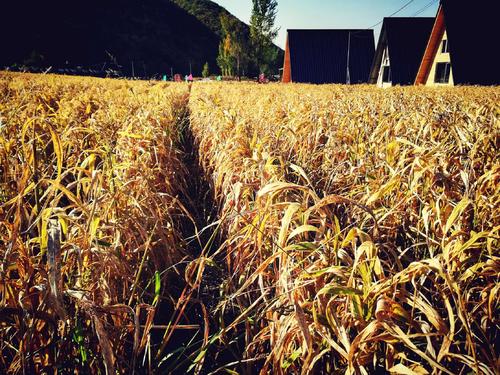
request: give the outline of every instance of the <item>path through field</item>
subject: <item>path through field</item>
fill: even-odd
[[[228,343],[222,344],[213,340],[224,325],[232,322],[237,316],[230,309],[221,313],[219,305],[222,299],[221,290],[224,283],[229,277],[224,266],[225,254],[218,251],[225,239],[221,229],[222,222],[214,199],[215,193],[211,181],[211,176],[207,176],[200,165],[201,159],[198,146],[193,135],[190,122],[189,95],[179,110],[177,128],[181,135],[182,162],[188,173],[186,194],[181,194],[180,199],[183,205],[190,213],[193,220],[185,219],[182,226],[184,239],[187,244],[187,251],[195,262],[196,271],[200,272],[201,278],[195,282],[196,288],[187,287],[189,296],[186,300],[186,305],[178,325],[195,326],[192,330],[175,330],[161,356],[170,358],[166,361],[160,363],[158,370],[168,372],[200,371],[201,374],[219,373],[223,368],[235,366],[246,368],[247,366],[238,365],[241,361],[245,343],[241,336],[232,337]],[[159,314],[159,326],[165,326],[165,322],[161,322],[161,314]],[[227,323],[221,326],[221,319],[225,319]],[[178,351],[183,346],[186,351]]]

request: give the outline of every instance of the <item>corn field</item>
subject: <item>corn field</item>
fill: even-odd
[[[454,88],[450,89],[396,88],[386,91],[370,87],[220,85],[194,88],[190,98],[191,125],[200,149],[200,161],[211,180],[226,238],[220,249],[231,277],[225,280],[225,296],[218,309],[235,309],[240,314],[220,335],[229,335],[229,328],[245,332],[244,360],[261,359],[261,373],[371,373],[381,370],[402,374],[447,373],[498,373],[498,324],[500,259],[499,254],[499,203],[500,93],[497,88]]]
[[[38,77],[34,75],[9,75],[0,75],[0,256],[2,260],[0,272],[0,367],[11,373],[39,373],[56,366],[62,371],[89,368],[115,374],[115,369],[128,369],[135,365],[129,360],[148,345],[148,329],[160,298],[166,298],[163,286],[167,283],[168,269],[185,257],[185,248],[179,230],[179,216],[189,215],[176,197],[185,186],[186,169],[180,168],[179,134],[176,128],[178,110],[187,99],[187,88],[162,84],[134,83],[78,78]],[[141,315],[147,315],[146,327],[141,331],[138,323]]]
[[[138,373],[254,374],[372,373],[415,374],[499,374],[499,295],[500,113],[500,89],[483,87],[379,89],[369,86],[264,85],[233,83],[172,84],[0,73],[0,369],[7,373],[75,372],[80,373]],[[205,184],[210,197],[201,196],[192,185]]]

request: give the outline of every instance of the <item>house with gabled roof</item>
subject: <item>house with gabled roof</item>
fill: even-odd
[[[374,54],[375,47],[373,30],[355,30],[335,29],[319,30],[313,29],[311,30],[288,30],[287,35],[282,82],[309,83],[316,84],[339,83],[344,84],[367,83]]]
[[[376,84],[380,87],[389,87],[395,85],[413,85],[434,23],[434,18],[389,17],[384,19],[370,75],[369,83]]]
[[[416,85],[436,86],[441,85],[500,85],[499,30],[498,21],[500,2],[496,0],[441,0],[437,14],[415,81]]]

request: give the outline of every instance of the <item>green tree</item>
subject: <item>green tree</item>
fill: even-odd
[[[275,28],[275,22],[277,14],[277,8],[278,4],[277,0],[253,0],[253,5],[250,23],[250,36],[253,53],[253,58],[257,67],[261,73],[269,73],[271,66],[277,57],[277,50],[274,46],[272,41],[278,34],[279,28]]]
[[[242,72],[246,71],[250,60],[248,34],[244,28],[242,23],[233,20],[230,31],[232,36],[231,55],[234,58],[236,74],[240,80]]]
[[[208,62],[206,62],[203,67],[202,74],[203,77],[205,78],[209,77],[210,73],[209,69],[209,65]]]
[[[247,68],[249,60],[248,47],[248,34],[244,28],[243,24],[233,17],[225,13],[220,15],[221,28],[223,32],[223,37],[219,47],[219,51],[218,64],[223,72],[224,75],[233,75],[235,72],[239,78],[242,72]]]

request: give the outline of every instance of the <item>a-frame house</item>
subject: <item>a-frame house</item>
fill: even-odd
[[[369,83],[376,84],[380,87],[389,87],[395,85],[413,85],[434,23],[434,18],[391,17],[384,20],[371,70]]]
[[[304,30],[288,30],[285,53],[282,82],[287,83],[293,82],[298,83],[327,84],[350,84],[367,83],[374,54],[375,47],[373,30],[362,30],[328,29],[324,30],[312,29]]]
[[[499,30],[500,0],[441,0],[437,15],[415,81],[416,85],[438,86],[443,85],[500,85]]]

